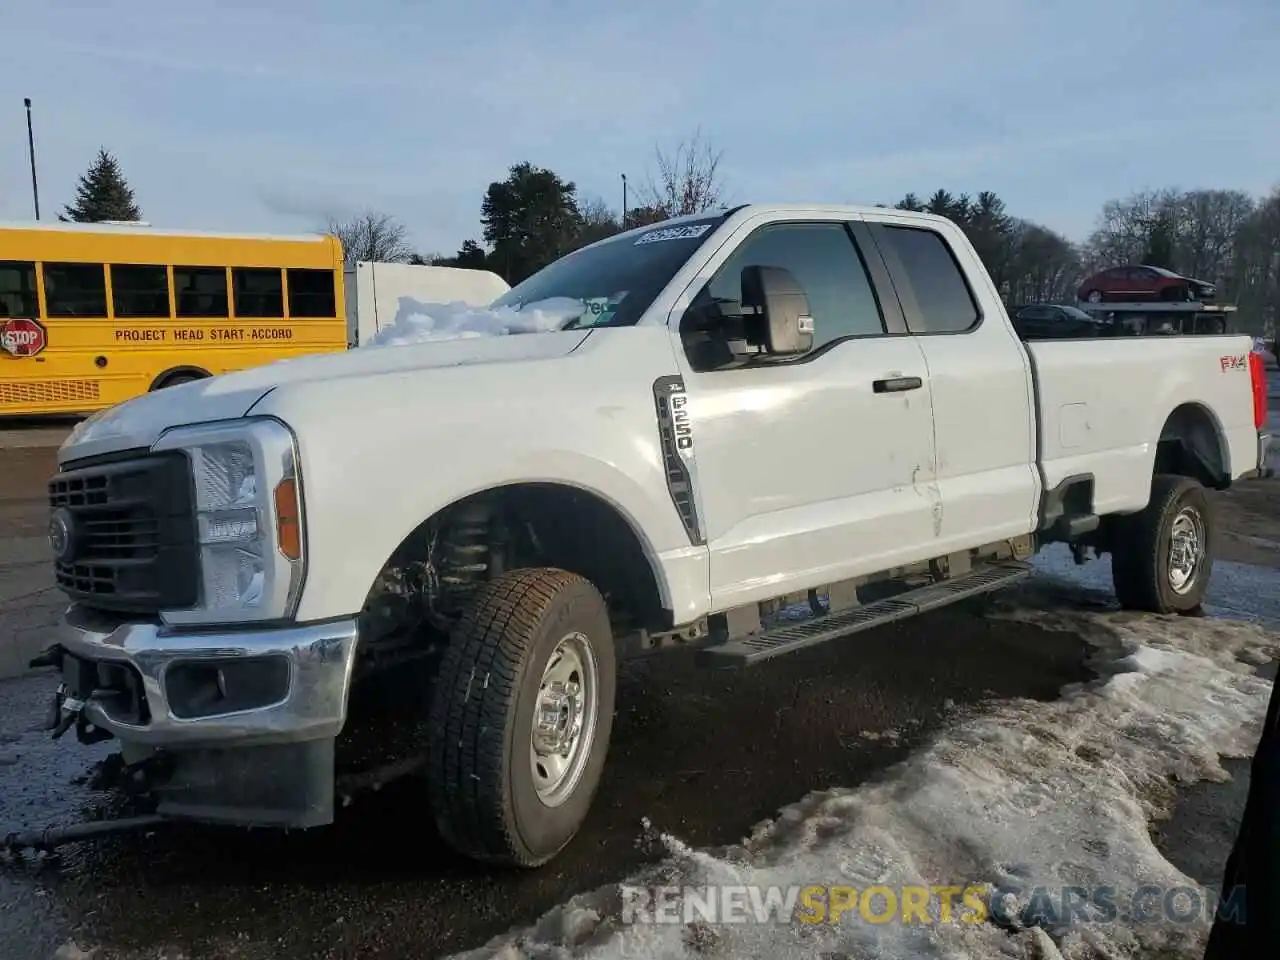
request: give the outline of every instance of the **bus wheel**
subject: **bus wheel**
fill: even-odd
[[[190,373],[182,373],[173,375],[165,379],[153,389],[157,390],[162,389],[196,381],[205,378],[199,375]]]

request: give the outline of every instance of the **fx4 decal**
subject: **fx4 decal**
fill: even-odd
[[[1235,356],[1224,356],[1220,357],[1220,372],[1225,372],[1229,370],[1243,370],[1247,371],[1249,368],[1249,359],[1247,354]]]

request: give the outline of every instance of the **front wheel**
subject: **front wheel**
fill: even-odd
[[[1201,607],[1211,577],[1214,522],[1205,490],[1196,480],[1184,476],[1159,474],[1154,477],[1148,506],[1140,513],[1113,518],[1112,550],[1113,581],[1117,597],[1124,608],[1159,613],[1193,613]]]
[[[1102,293],[1098,290],[1090,290],[1085,297],[1086,301],[1092,303],[1100,303],[1102,300]]]
[[[549,861],[574,838],[586,816],[602,775],[612,726],[616,688],[616,659],[606,604],[597,590],[584,578],[555,568],[511,570],[480,587],[449,642],[435,683],[430,708],[427,778],[431,805],[441,837],[458,852],[483,862],[533,868]]]

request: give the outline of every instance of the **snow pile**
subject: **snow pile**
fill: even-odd
[[[1001,607],[994,615],[1079,633],[1090,643],[1099,680],[1066,688],[1057,702],[1002,701],[963,720],[870,785],[814,793],[759,827],[738,847],[712,852],[696,852],[666,836],[667,861],[629,882],[646,885],[751,884],[785,887],[813,884],[959,886],[986,884],[987,895],[1002,905],[1006,924],[955,922],[963,911],[957,895],[951,923],[867,923],[855,909],[838,923],[622,924],[619,886],[582,894],[548,914],[532,928],[498,938],[463,958],[727,958],[978,958],[1013,957],[1201,958],[1213,907],[1202,908],[1198,921],[1172,922],[1162,917],[1157,897],[1155,919],[1126,923],[1127,898],[1144,885],[1197,890],[1208,905],[1210,894],[1167,862],[1149,839],[1148,822],[1170,811],[1174,781],[1224,780],[1219,756],[1247,757],[1253,752],[1271,686],[1242,661],[1265,662],[1277,639],[1258,625],[1205,619],[1146,617],[1122,613]],[[1063,887],[1113,887],[1120,919],[1108,923],[1089,905],[1086,920],[1025,924],[1031,891],[1043,886],[1060,912]]]
[[[407,308],[399,310],[393,322],[379,330],[363,347],[393,346],[435,341],[561,330],[567,322],[582,316],[586,308],[582,301],[566,297],[558,297],[523,305],[519,309],[508,307],[479,307],[458,301],[446,303],[425,303],[414,301]]]

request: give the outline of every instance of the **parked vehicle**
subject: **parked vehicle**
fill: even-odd
[[[1016,309],[1012,319],[1015,330],[1022,339],[1089,338],[1113,335],[1119,331],[1117,325],[1105,319],[1095,317],[1075,306],[1054,304],[1033,304]]]
[[[63,445],[49,489],[56,579],[73,600],[48,659],[65,677],[52,708],[58,734],[119,741],[129,783],[166,817],[287,828],[327,824],[345,798],[408,771],[426,778],[429,816],[449,845],[480,860],[528,867],[551,861],[579,831],[601,778],[613,723],[618,660],[691,645],[712,665],[744,666],[990,591],[1030,575],[1027,559],[1048,543],[1067,542],[1078,560],[1109,552],[1117,597],[1126,609],[1185,614],[1199,609],[1213,569],[1214,519],[1205,492],[1266,471],[1266,399],[1261,367],[1246,335],[1021,342],[975,250],[955,223],[929,214],[878,208],[750,205],[631,230],[563,257],[510,290],[494,309],[569,303],[563,324],[537,332],[367,348],[248,370],[136,398],[80,425]],[[777,612],[798,602],[813,613],[805,622]]]
[[[387,323],[432,301],[486,305],[510,288],[493,272],[435,266],[361,262],[344,270],[342,247],[335,236],[231,234],[155,229],[146,224],[0,224],[0,417],[88,414],[141,394],[202,378],[305,355],[341,351],[368,341]]]
[[[336,238],[322,235],[273,236],[156,229],[144,224],[0,223],[0,416],[41,416],[91,413],[144,393],[206,377],[302,355],[344,350],[342,251]]]
[[[458,302],[478,306],[486,306],[509,290],[509,285],[494,272],[475,269],[426,265],[360,261],[344,270],[348,345],[354,347],[371,342],[380,330],[402,321],[405,316],[427,308],[432,304]]]
[[[1093,303],[1108,302],[1175,301],[1212,301],[1216,295],[1216,286],[1209,282],[1180,275],[1163,268],[1143,265],[1116,267],[1091,275],[1080,284],[1077,295],[1080,300]]]

